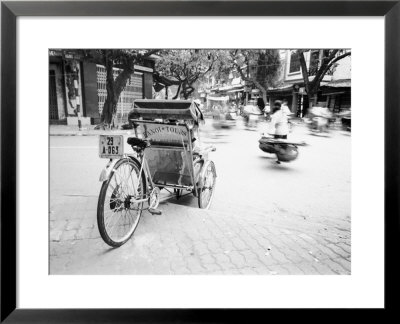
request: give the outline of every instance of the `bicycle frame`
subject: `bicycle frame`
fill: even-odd
[[[155,185],[151,177],[151,173],[146,159],[144,150],[140,153],[138,153],[139,161],[141,167],[140,168],[138,182],[138,187],[141,182],[143,173],[145,175],[146,187],[149,182],[150,192],[151,192],[155,186]],[[140,199],[136,199],[133,197],[131,198],[131,202],[135,203],[139,203],[147,201],[150,197],[150,194],[146,194],[145,198]],[[135,196],[137,193],[137,188],[134,188]],[[135,157],[129,156],[127,157],[131,158]]]
[[[106,166],[102,171],[100,175],[99,180],[101,182],[107,181],[110,177],[113,170],[117,174],[119,172],[114,167],[117,162],[122,159],[134,159],[138,161],[141,166],[137,185],[139,185],[142,178],[143,172],[146,177],[146,183],[149,183],[152,190],[155,186],[150,175],[150,171],[146,160],[144,154],[138,154],[139,160],[138,160],[133,156],[128,154],[124,154],[121,158],[117,159],[110,159]],[[146,195],[146,198],[140,199],[134,199],[133,203],[134,202],[138,203],[147,201],[150,195]],[[137,194],[137,186],[134,189],[135,194]],[[121,175],[120,177],[122,180],[123,178]]]

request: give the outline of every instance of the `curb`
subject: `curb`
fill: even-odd
[[[97,136],[106,134],[106,132],[101,132],[97,133],[50,133],[49,136]],[[116,133],[112,133],[112,135],[131,135],[133,134],[122,133],[114,132]]]
[[[49,136],[97,136],[101,134],[98,134],[82,133],[52,133],[54,134],[49,134]]]

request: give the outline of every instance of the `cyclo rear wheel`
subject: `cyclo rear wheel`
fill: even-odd
[[[203,187],[198,189],[198,202],[199,208],[206,209],[210,207],[213,196],[215,191],[216,179],[216,172],[214,163],[211,160],[210,162],[206,164],[207,169],[206,169],[203,180]]]
[[[118,161],[111,172],[109,179],[103,182],[100,192],[97,209],[97,221],[100,234],[105,243],[113,247],[118,247],[126,243],[133,234],[139,222],[143,207],[143,202],[139,203],[132,203],[131,198],[142,199],[146,193],[146,180],[143,172],[141,177],[139,177],[140,169],[140,162],[129,158],[125,158]]]

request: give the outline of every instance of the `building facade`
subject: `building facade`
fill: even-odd
[[[49,50],[49,120],[50,124],[77,124],[78,118],[85,123],[90,124],[98,124],[101,119],[101,115],[104,103],[107,95],[106,86],[106,70],[104,66],[84,60],[82,56],[79,54],[62,50]],[[121,93],[117,107],[116,122],[121,123],[126,121],[128,113],[132,106],[133,101],[136,99],[153,98],[153,71],[154,63],[152,59],[146,60],[143,66],[135,65],[135,71],[127,82],[124,91]],[[120,69],[114,68],[114,78],[120,73]]]
[[[305,88],[304,81],[299,58],[296,51],[292,50],[280,50],[281,62],[281,69],[280,78],[278,81],[279,86],[268,89],[269,100],[271,105],[276,100],[286,100],[291,111],[298,116],[305,116],[309,107],[309,100]],[[317,97],[316,106],[328,107],[336,111],[340,111],[344,109],[350,109],[351,105],[351,56],[347,56],[337,62],[336,66],[325,74],[321,82]],[[320,65],[322,58],[327,54],[327,50],[319,49],[314,49],[304,53],[310,81],[313,79]]]

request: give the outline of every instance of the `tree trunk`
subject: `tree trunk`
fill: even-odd
[[[262,94],[262,98],[265,104],[267,103],[267,91],[264,89],[260,89]]]
[[[104,104],[102,114],[102,118],[101,120],[104,124],[109,125],[112,123],[113,116],[113,112],[116,111],[117,101],[116,103],[112,95],[111,97],[108,93],[107,98]]]
[[[183,84],[179,83],[178,89],[175,95],[172,99],[174,100],[179,98],[180,91],[181,89],[181,85]]]
[[[308,94],[307,93],[308,99],[308,104],[309,102],[308,108],[303,111],[303,116],[307,115],[309,110],[310,109],[315,106],[316,106],[317,102],[317,94],[312,92]]]
[[[313,108],[311,107],[316,106],[317,102],[317,94],[313,93],[311,93],[308,95],[309,103],[309,108]]]
[[[193,92],[194,92],[195,88],[191,86],[190,85],[187,89],[186,94],[186,99],[188,99]]]
[[[109,125],[111,124],[114,108],[114,101],[115,103],[114,94],[114,89],[115,83],[114,85],[113,68],[113,61],[111,57],[111,51],[107,50],[106,49],[105,56],[106,79],[107,97],[103,106],[101,118],[101,123]]]
[[[183,94],[185,101],[188,97],[187,89],[188,91],[187,81],[184,81],[182,85],[183,87],[182,86],[183,90],[182,88],[183,92]]]
[[[113,66],[112,61],[106,63],[106,67],[107,73],[106,82],[107,96],[106,100],[104,104],[101,119],[102,124],[110,125],[112,123],[114,115],[116,114],[118,101],[121,93],[124,89],[127,82],[133,72],[133,70],[129,68],[124,69],[114,80],[113,73]]]

